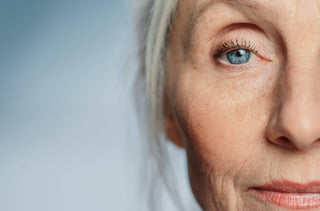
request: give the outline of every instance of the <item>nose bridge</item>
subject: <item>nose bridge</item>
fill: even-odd
[[[300,27],[293,27],[291,30],[295,33],[287,33],[287,40],[286,65],[283,71],[282,78],[283,83],[282,88],[284,103],[283,107],[292,108],[296,114],[303,113],[303,115],[300,115],[301,119],[306,118],[314,112],[315,112],[320,105],[320,40],[318,34],[320,34],[320,22],[319,15],[312,21],[306,21],[309,18],[301,17],[300,21],[305,19],[305,24],[300,23]],[[319,23],[316,26],[315,23]]]
[[[282,104],[283,118],[288,119],[293,122],[294,122],[293,126],[297,126],[296,130],[304,128],[306,129],[309,128],[310,130],[313,123],[318,123],[320,127],[320,81],[317,72],[319,72],[315,66],[311,64],[306,64],[305,62],[301,62],[301,63],[293,65],[288,66],[285,74],[284,83],[282,88],[283,98]],[[294,61],[297,63],[297,60]]]
[[[318,36],[312,32],[313,36],[309,37],[311,35],[308,33],[303,36],[303,32],[296,35],[297,36],[288,37],[287,56],[284,72],[282,75],[284,84],[284,92],[285,98],[296,103],[305,104],[303,103],[309,102],[309,107],[314,103],[319,103],[320,97],[320,40]],[[320,33],[320,26],[319,28],[319,35]]]
[[[317,58],[312,55],[308,56],[304,55],[299,55],[299,53],[295,53],[295,56],[290,57],[283,76],[283,86],[282,86],[284,98],[289,102],[295,103],[293,105],[300,104],[304,104],[307,102],[310,102],[304,106],[308,106],[319,101],[320,95],[320,73],[319,62]]]

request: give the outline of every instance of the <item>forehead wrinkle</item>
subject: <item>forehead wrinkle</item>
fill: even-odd
[[[204,13],[213,6],[218,3],[222,3],[230,6],[243,14],[250,20],[256,20],[257,23],[259,19],[264,18],[264,21],[260,22],[267,22],[266,16],[272,15],[276,21],[279,16],[278,10],[274,6],[276,5],[269,6],[270,4],[267,6],[262,2],[258,0],[210,0],[198,6],[194,6],[192,10],[189,24],[186,30],[186,35],[187,35],[184,39],[183,44],[184,42],[184,49],[186,53],[189,50],[192,42],[191,41],[194,36],[196,27],[200,21]]]

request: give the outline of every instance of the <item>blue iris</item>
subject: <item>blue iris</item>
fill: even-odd
[[[242,64],[247,63],[250,59],[251,55],[251,51],[244,49],[238,49],[228,52],[226,56],[228,61],[232,64]]]

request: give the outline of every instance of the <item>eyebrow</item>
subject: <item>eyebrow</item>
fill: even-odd
[[[258,1],[253,0],[211,0],[209,1],[204,3],[197,7],[194,7],[191,14],[190,23],[187,29],[186,37],[183,42],[186,53],[191,43],[192,37],[194,37],[195,29],[204,13],[214,5],[214,4],[221,3],[225,4],[236,10],[240,12],[250,19],[250,20],[259,18],[263,17],[263,14],[273,15],[277,17],[279,15],[276,10],[272,7],[267,7],[262,3]],[[260,12],[263,11],[263,13]]]

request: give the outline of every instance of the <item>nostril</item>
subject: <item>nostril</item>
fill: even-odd
[[[315,147],[320,147],[320,139],[317,139],[314,143]]]
[[[285,148],[290,149],[294,149],[295,147],[295,146],[288,138],[284,136],[281,136],[279,137],[275,140],[270,142],[272,142],[272,143]]]

